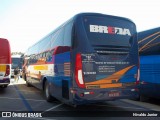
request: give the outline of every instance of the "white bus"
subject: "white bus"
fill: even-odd
[[[11,77],[15,76],[14,75],[14,69],[16,69],[18,67],[20,71],[21,74],[22,68],[22,59],[21,55],[12,55],[11,57],[12,61],[11,72]]]

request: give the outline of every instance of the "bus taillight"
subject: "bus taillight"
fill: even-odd
[[[85,86],[83,77],[82,66],[82,62],[81,55],[79,52],[77,55],[76,53],[76,57],[75,70],[75,77],[77,85],[81,88],[85,88]]]
[[[140,69],[138,67],[137,79],[136,84],[137,86],[140,82],[139,78],[140,80]]]
[[[140,82],[140,58],[138,58],[138,66],[137,77],[136,84],[138,85]]]
[[[6,68],[5,77],[9,75],[10,73],[10,66],[8,65],[6,65]]]

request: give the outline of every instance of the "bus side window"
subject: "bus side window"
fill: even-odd
[[[47,57],[47,62],[51,62],[52,60],[52,58],[53,50],[49,51],[47,53],[46,59]]]
[[[37,63],[38,59],[38,55],[35,55],[35,63]]]
[[[31,58],[31,64],[35,63],[34,62],[34,55],[32,55]]]
[[[40,54],[37,54],[37,62],[40,58]]]
[[[40,60],[42,57],[42,53],[40,53],[39,58]]]
[[[27,62],[27,65],[31,64],[30,63],[31,58],[29,58]]]
[[[64,40],[64,46],[71,46],[71,39],[72,25],[74,23],[71,22],[65,26]]]
[[[54,51],[54,49],[50,51],[51,57],[53,55]]]
[[[36,59],[36,55],[34,55],[33,58],[33,63],[35,64],[37,62]]]
[[[58,46],[63,46],[64,44],[64,29],[62,26],[62,28],[55,32],[52,37],[51,42],[51,48],[54,48]]]
[[[45,58],[45,53],[46,52],[42,53],[42,58]]]
[[[30,56],[29,63],[30,64],[32,64],[32,56]]]
[[[41,58],[40,58],[43,62],[45,58],[45,52],[41,53]]]

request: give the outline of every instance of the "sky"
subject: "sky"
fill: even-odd
[[[0,38],[5,38],[9,40],[11,45],[12,52],[24,52],[31,46],[52,31],[57,27],[78,13],[85,12],[93,12],[100,13],[117,16],[125,17],[131,19],[136,24],[138,32],[153,28],[160,27],[160,13],[159,15],[160,8],[160,4],[159,0],[0,0]]]

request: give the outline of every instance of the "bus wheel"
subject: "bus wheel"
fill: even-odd
[[[31,87],[31,85],[26,79],[26,85],[27,87]]]
[[[45,85],[45,89],[44,90],[46,99],[48,102],[52,102],[52,97],[50,93],[49,86],[48,82],[46,82]]]
[[[140,95],[140,101],[142,102],[146,102],[150,99],[148,97]]]
[[[8,86],[9,85],[5,85],[4,88],[7,88]]]
[[[3,88],[7,88],[8,85],[2,85],[4,86],[0,86]]]
[[[25,75],[24,73],[23,78],[26,82],[26,74]]]
[[[75,104],[71,105],[75,108],[77,108],[79,106]]]

